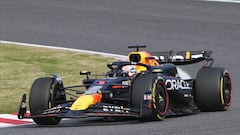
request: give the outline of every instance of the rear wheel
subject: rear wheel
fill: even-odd
[[[232,85],[232,83],[230,75],[225,69],[221,68],[201,68],[197,75],[196,81],[195,100],[197,104],[197,105],[201,111],[223,111],[228,109],[231,103]]]
[[[53,85],[54,81],[53,78],[39,78],[35,80],[31,88],[29,100],[30,112],[32,116],[37,115],[43,111],[50,108],[55,106],[55,104],[53,102]],[[47,117],[41,118],[35,117],[37,118],[33,118],[33,121],[38,124],[43,125],[54,125],[58,124],[61,120],[61,118],[55,117]]]

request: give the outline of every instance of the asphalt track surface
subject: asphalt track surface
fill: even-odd
[[[240,94],[239,90],[240,86],[239,62],[240,54],[240,4],[211,2],[192,0],[33,0],[2,0],[0,3],[0,40],[5,40],[19,42],[31,43],[90,50],[120,54],[125,54],[129,52],[127,45],[144,44],[148,45],[148,50],[153,51],[184,50],[213,50],[213,56],[215,59],[215,66],[223,66],[231,72],[233,81],[233,99],[231,108],[227,111],[223,112],[205,112],[193,115],[169,118],[163,121],[158,121],[143,123],[133,120],[110,122],[102,121],[98,119],[68,120],[63,122],[56,126],[42,126],[34,125],[11,128],[0,129],[0,135],[28,135],[32,134],[39,135],[75,134],[94,135],[120,135],[124,134],[139,135],[160,135],[167,134],[190,135],[214,134],[223,135],[235,135],[240,133]]]

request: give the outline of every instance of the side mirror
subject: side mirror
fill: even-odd
[[[86,75],[86,78],[89,79],[89,77],[91,74],[91,72],[89,71],[80,71],[80,75]]]

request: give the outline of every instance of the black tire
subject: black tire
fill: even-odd
[[[53,78],[39,78],[35,80],[31,88],[29,99],[30,112],[32,116],[37,115],[42,112],[42,111],[50,108],[54,106],[52,102],[52,98],[51,97],[53,94]],[[33,121],[38,124],[43,125],[54,125],[58,124],[61,120],[61,118],[55,117],[47,117],[41,118],[35,117],[37,118],[33,118]]]
[[[147,90],[151,90],[152,82],[153,82],[152,78],[153,80],[153,75],[151,74],[141,74],[137,75],[133,81],[133,82],[131,90],[130,97],[132,107],[136,108],[140,108],[141,106],[142,101],[144,94]]]
[[[203,68],[201,69],[200,69],[197,75],[196,81],[195,92],[195,100],[199,109],[202,111],[224,111],[228,109],[231,103],[232,96],[231,98],[232,90],[232,83],[230,75],[225,69],[221,68]]]
[[[156,74],[144,74],[137,76],[132,85],[131,94],[130,98],[132,107],[136,108],[140,108],[143,100],[144,93],[149,90],[151,90],[152,96],[152,107],[151,105],[152,111],[151,109],[152,113],[151,116],[141,117],[140,120],[142,121],[159,120],[163,120],[165,117],[167,113],[169,101],[168,94],[166,87],[164,83],[161,79],[162,78],[157,77]]]

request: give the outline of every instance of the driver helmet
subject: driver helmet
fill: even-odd
[[[127,73],[130,78],[132,77],[137,73],[136,68],[134,65],[127,65],[122,68],[123,72],[123,73]]]

